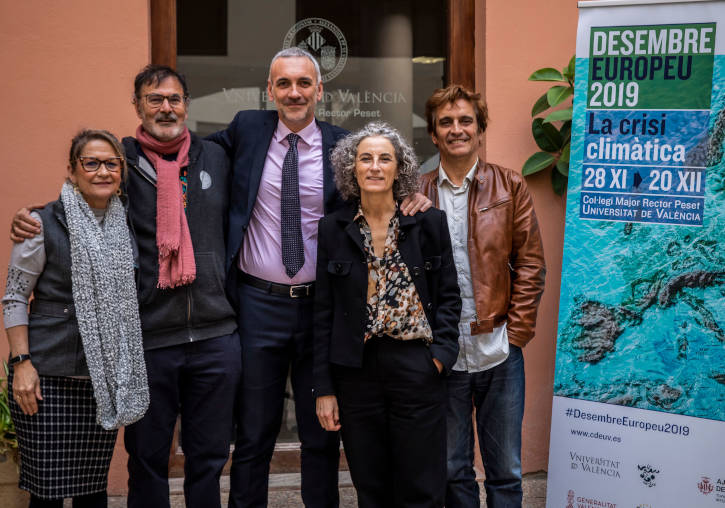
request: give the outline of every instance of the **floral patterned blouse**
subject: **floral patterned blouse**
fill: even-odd
[[[386,335],[392,338],[401,340],[422,339],[429,344],[433,341],[433,335],[418,294],[407,267],[402,258],[398,246],[399,220],[397,213],[393,215],[389,224],[382,257],[376,257],[373,248],[372,233],[360,207],[353,220],[359,225],[364,241],[364,248],[367,260],[368,270],[367,311],[368,316],[364,341],[376,336]]]

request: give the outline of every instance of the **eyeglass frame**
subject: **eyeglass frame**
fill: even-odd
[[[177,108],[172,104],[170,99],[175,96],[182,98],[182,103],[178,106],[176,107],[181,107],[182,104],[185,106],[189,103],[190,99],[189,95],[181,95],[177,94],[165,95],[157,93],[150,93],[142,96],[147,106],[154,109],[159,109],[163,106],[164,102],[168,102],[170,107],[173,109]],[[158,106],[154,106],[149,103],[148,98],[151,96],[158,96],[163,97],[162,102]]]
[[[123,157],[118,156],[114,157],[110,157],[104,160],[102,160],[96,157],[84,156],[79,156],[75,161],[80,163],[82,169],[87,173],[96,173],[101,170],[101,166],[104,166],[109,173],[115,173],[123,171],[125,160]],[[86,168],[84,163],[84,159],[91,159],[99,162],[99,167],[95,170],[90,170]],[[113,170],[108,167],[107,162],[113,160],[118,160],[119,166],[117,170]]]

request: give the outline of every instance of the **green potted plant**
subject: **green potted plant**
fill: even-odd
[[[10,415],[9,400],[10,395],[7,380],[9,370],[6,362],[2,360],[2,372],[5,376],[0,376],[0,505],[4,508],[11,508],[27,506],[28,500],[28,494],[18,488],[18,445],[13,422]]]
[[[572,106],[571,102],[565,107],[549,112],[544,116],[539,116],[548,110],[564,103],[572,97],[574,90],[575,66],[576,59],[574,55],[561,72],[553,68],[543,68],[536,71],[527,79],[531,81],[556,82],[553,86],[536,101],[531,112],[533,118],[532,125],[532,134],[535,141],[541,151],[535,153],[523,164],[522,175],[527,176],[552,167],[551,175],[552,187],[559,196],[566,190],[568,178],[572,116]]]
[[[8,364],[4,361],[2,363],[4,377],[0,377],[0,461],[4,461],[11,457],[17,464],[18,458],[18,443],[16,438],[14,425],[11,417],[9,403],[9,389],[7,381],[9,370]]]

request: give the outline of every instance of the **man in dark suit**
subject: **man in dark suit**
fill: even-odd
[[[268,94],[277,106],[277,111],[240,111],[227,128],[208,137],[223,147],[232,161],[233,169],[227,252],[228,292],[238,305],[238,321],[241,327],[243,374],[237,404],[237,434],[231,470],[229,507],[266,506],[270,462],[281,424],[287,375],[290,369],[301,448],[302,476],[302,497],[306,506],[325,507],[338,505],[337,478],[339,455],[339,439],[336,433],[327,433],[317,424],[312,393],[311,334],[316,252],[317,222],[322,215],[339,207],[340,199],[335,191],[328,153],[347,131],[314,119],[314,108],[323,91],[317,62],[301,50],[292,48],[276,55],[270,67]],[[287,212],[282,210],[282,193],[286,191],[289,167],[297,159],[291,180],[298,179],[298,197],[289,206],[293,219],[287,223]],[[287,252],[289,240],[281,238],[285,230],[294,232],[290,257]],[[288,257],[293,258],[289,268],[284,265]]]
[[[240,111],[226,129],[211,135],[209,139],[221,145],[230,157],[233,168],[226,265],[228,274],[227,288],[231,298],[236,301],[242,346],[242,380],[237,403],[237,434],[231,472],[230,507],[266,506],[270,462],[281,424],[286,378],[290,369],[301,448],[302,498],[307,507],[333,507],[339,504],[337,486],[339,455],[338,433],[325,432],[317,422],[312,386],[312,318],[317,242],[317,223],[322,216],[339,208],[344,203],[335,189],[329,153],[339,139],[348,133],[344,129],[314,119],[315,104],[322,98],[321,74],[317,60],[299,47],[280,51],[272,60],[267,87],[268,94],[278,111]],[[410,214],[430,204],[421,194],[402,208]]]

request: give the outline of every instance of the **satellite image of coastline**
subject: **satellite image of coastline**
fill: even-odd
[[[567,209],[554,391],[555,395],[725,421],[725,246],[725,57],[717,54],[714,61],[711,111],[707,131],[695,142],[686,139],[688,147],[684,166],[706,166],[702,226],[587,220],[580,219],[581,165],[572,164]],[[586,102],[586,89],[577,88],[571,153],[582,155],[586,117],[582,110]],[[577,59],[577,76],[586,76],[588,59]]]

